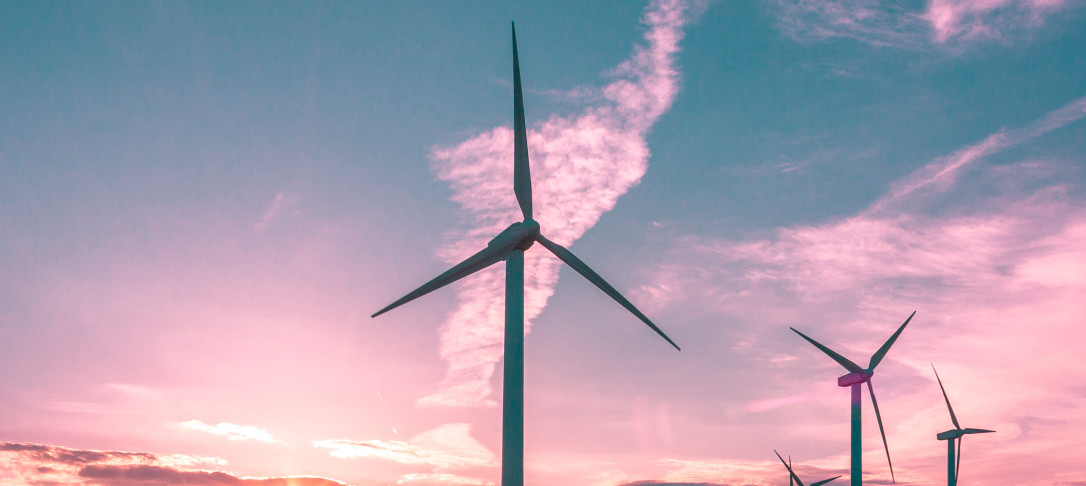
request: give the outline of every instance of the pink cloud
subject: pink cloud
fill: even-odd
[[[80,450],[51,445],[20,443],[0,443],[0,482],[7,484],[23,484],[125,486],[183,485],[290,486],[341,486],[345,483],[325,478],[308,476],[300,477],[259,478],[241,477],[226,472],[195,469],[194,466],[225,467],[226,461],[218,458],[176,454],[162,454],[135,452]]]
[[[1066,3],[1061,0],[931,0],[923,17],[930,22],[936,42],[942,43],[954,39],[1001,38],[1010,30],[1039,25],[1044,17],[1058,11]]]
[[[757,311],[764,321],[755,323],[758,346],[797,355],[760,371],[763,376],[787,372],[794,391],[821,390],[841,370],[803,342],[773,342],[769,329],[795,325],[851,359],[862,362],[914,308],[918,315],[881,366],[887,376],[879,382],[880,402],[899,482],[932,483],[944,474],[945,447],[933,435],[951,427],[930,363],[938,366],[962,425],[999,431],[967,440],[962,464],[972,481],[1011,484],[1054,482],[1063,476],[1036,471],[1075,471],[1082,453],[1075,430],[1086,429],[1086,420],[1077,410],[1086,405],[1084,390],[1067,384],[1086,382],[1086,361],[1080,360],[1086,281],[1086,205],[1063,179],[1051,180],[1041,188],[1024,189],[1039,166],[1030,162],[992,167],[981,164],[985,157],[1035,140],[1038,136],[1082,119],[1086,102],[1080,98],[1025,127],[1006,130],[937,159],[895,183],[888,194],[859,214],[816,225],[776,229],[772,237],[742,241],[686,236],[643,293],[658,308],[696,308],[709,313],[739,316]],[[995,194],[957,194],[955,189],[978,178],[997,183]],[[882,454],[876,426],[865,422],[865,447],[875,458]],[[777,405],[786,410],[790,399],[764,395],[747,404],[748,410]],[[668,480],[719,480],[729,476],[702,473],[664,477]],[[847,456],[823,456],[810,464],[847,465]],[[822,438],[824,431],[789,428],[798,438]],[[1071,160],[1044,169],[1071,171],[1083,161]],[[925,212],[934,200],[946,205],[949,196],[949,208]],[[1011,470],[1006,464],[1028,464],[1032,471]]]
[[[179,424],[180,428],[222,436],[230,440],[238,441],[253,440],[270,443],[280,442],[268,432],[255,426],[239,425],[225,422],[221,422],[213,426],[204,423],[198,420],[191,420]]]
[[[442,424],[434,429],[421,433],[407,441],[366,440],[362,441],[344,440],[321,440],[312,442],[315,447],[329,449],[331,456],[346,459],[371,458],[418,466],[428,466],[439,472],[476,467],[494,468],[498,465],[496,455],[471,436],[471,426],[465,423]]]
[[[912,11],[897,2],[874,0],[779,0],[774,2],[779,28],[786,34],[800,42],[825,40],[832,38],[850,38],[876,46],[919,49],[934,45],[959,47],[962,43],[981,41],[1007,41],[1017,34],[1041,27],[1045,18],[1067,7],[1068,3],[1062,0],[930,0],[923,11]]]
[[[635,47],[633,55],[611,72],[616,79],[602,89],[602,99],[579,114],[564,117],[552,116],[528,131],[528,143],[532,169],[535,215],[545,236],[560,244],[569,245],[594,225],[645,173],[649,151],[644,137],[653,124],[671,105],[679,89],[679,74],[674,64],[685,19],[686,4],[678,0],[659,0],[652,3],[642,20],[647,27],[646,44]],[[503,271],[497,266],[458,283],[459,306],[442,327],[440,353],[449,366],[438,391],[419,400],[425,406],[492,406],[490,380],[502,355],[504,298]],[[452,265],[478,250],[507,225],[521,219],[512,191],[512,130],[501,126],[451,147],[436,147],[433,152],[435,172],[453,188],[453,198],[465,211],[472,226],[465,237],[442,248],[437,256]],[[539,250],[526,253],[525,269],[525,332],[551,296],[558,276],[559,260]]]

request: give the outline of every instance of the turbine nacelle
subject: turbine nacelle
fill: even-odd
[[[853,385],[865,383],[869,381],[873,375],[873,371],[869,370],[862,370],[849,373],[838,378],[838,387],[849,387]]]

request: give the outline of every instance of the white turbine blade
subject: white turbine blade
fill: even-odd
[[[916,311],[914,311],[898,329],[871,358],[868,369],[873,370],[881,361],[885,355],[909,322],[915,315]]]
[[[511,249],[503,245],[488,245],[487,248],[473,255],[454,267],[428,282],[396,301],[377,312],[370,317],[373,318],[415,299],[449,284],[485,268],[504,259]]]
[[[953,423],[957,430],[961,430],[959,423],[953,410],[939,376],[932,363],[933,372],[934,370],[940,387],[949,411]]]
[[[816,482],[811,484],[810,486],[820,486],[822,485],[830,482],[841,477],[842,476],[838,476],[832,478]]]
[[[793,480],[799,486],[804,486],[802,482],[794,472],[789,464],[785,462],[778,452],[774,450],[775,453],[787,469],[790,475],[790,484]]]
[[[869,379],[867,383],[870,395],[872,401],[883,442],[886,453],[889,466],[892,477],[892,481],[896,484],[896,479],[894,475],[892,464],[882,421],[881,416],[873,390],[872,381]]]
[[[525,220],[532,219],[532,191],[527,146],[522,90],[514,22],[512,30],[514,93],[514,191]]]
[[[817,348],[840,364],[850,372],[864,371],[862,368],[846,358],[795,329],[796,328],[789,328],[812,344]]]
[[[666,334],[653,323],[631,303],[601,277],[578,258],[565,248],[547,239],[543,235],[538,235],[536,240],[560,259],[637,317],[678,350],[681,349]]]

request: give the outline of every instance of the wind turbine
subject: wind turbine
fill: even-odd
[[[777,451],[774,450],[775,453],[788,470],[790,474],[790,485],[794,483],[799,486],[804,486],[804,484],[794,472],[790,464],[790,456],[787,464]],[[837,476],[832,478],[812,483],[810,486],[820,486],[824,484],[828,483],[842,476]]]
[[[514,23],[512,32],[514,99],[514,171],[513,189],[524,218],[522,222],[513,223],[490,241],[484,249],[372,315],[376,317],[395,308],[503,260],[506,265],[504,352],[502,467],[502,486],[521,486],[523,481],[523,302],[524,254],[535,242],[539,243],[642,321],[674,347],[680,349],[667,335],[599,275],[568,250],[540,234],[540,225],[533,219],[532,196],[522,92]]]
[[[937,440],[948,440],[948,486],[953,486],[957,484],[957,477],[960,470],[960,456],[961,442],[964,435],[971,434],[990,433],[996,431],[983,429],[966,428],[964,429],[960,427],[938,374],[933,365],[932,366],[936,376],[948,408],[955,429],[948,430],[937,434]],[[956,439],[958,442],[958,449],[956,454],[954,444]]]
[[[868,367],[865,369],[795,329],[791,329],[849,371],[849,373],[838,378],[838,387],[851,387],[851,476],[850,480],[852,486],[861,486],[862,482],[861,406],[861,385],[866,382],[877,419],[893,481],[896,483],[893,470],[883,425],[871,381],[875,367],[879,364],[916,312],[915,310],[889,339],[878,350],[870,359]]]

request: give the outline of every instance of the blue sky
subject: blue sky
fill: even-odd
[[[944,476],[943,447],[932,436],[950,426],[929,364],[937,365],[963,425],[1000,431],[967,443],[962,478],[1010,484],[1067,484],[1084,480],[1075,430],[1081,430],[1086,363],[1078,357],[1086,270],[1083,151],[1086,141],[1086,9],[1056,0],[935,0],[898,6],[876,1],[675,2],[632,2],[145,3],[0,3],[0,244],[0,437],[5,481],[72,483],[142,464],[198,484],[212,470],[242,478],[308,476],[358,485],[496,483],[500,450],[500,265],[373,321],[367,316],[475,250],[517,217],[511,189],[511,68],[509,20],[517,21],[533,177],[544,235],[570,247],[659,324],[684,350],[677,353],[618,306],[536,248],[528,261],[527,452],[528,484],[777,483],[783,478],[772,449],[792,454],[814,479],[847,473],[847,393],[830,383],[841,370],[787,329],[794,326],[860,363],[915,309],[918,314],[879,370],[880,403],[899,483],[929,484]],[[865,469],[871,481],[889,476],[869,407],[865,404]],[[1031,473],[1006,469],[1022,462],[1037,465]]]

